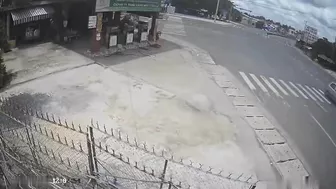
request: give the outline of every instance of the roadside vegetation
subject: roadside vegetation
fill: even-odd
[[[206,17],[214,15],[216,13],[217,1],[218,0],[172,0],[172,5],[176,7],[176,11],[180,13],[184,13],[196,16]],[[242,12],[235,8],[234,7],[233,3],[229,0],[221,0],[219,5],[219,9],[218,10],[227,10],[223,12],[219,11],[218,14],[219,19],[229,19],[230,11],[232,16],[231,20],[236,22],[240,22],[242,19]]]
[[[325,67],[334,71],[336,71],[336,45],[335,41],[334,43],[329,42],[327,38],[320,38],[319,40],[312,44],[311,58],[314,60],[317,60],[319,64]]]
[[[333,43],[327,40],[329,39],[326,38],[320,38],[314,43],[310,45],[301,40],[296,42],[296,46],[302,50],[304,52],[313,60],[324,67],[331,70],[336,71],[336,42]]]
[[[10,82],[11,74],[8,73],[2,56],[3,54],[4,53],[9,51],[10,50],[9,45],[7,39],[5,24],[1,21],[0,22],[0,89],[4,87]]]

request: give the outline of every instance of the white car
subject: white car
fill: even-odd
[[[326,97],[330,99],[331,100],[336,103],[336,83],[333,82],[329,84],[325,92]]]

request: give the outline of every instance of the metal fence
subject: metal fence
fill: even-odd
[[[8,185],[17,184],[17,180],[27,183],[36,187],[42,180],[48,181],[49,185],[57,185],[63,188],[69,187],[76,188],[108,188],[129,189],[196,188],[224,188],[247,189],[255,187],[257,180],[254,176],[234,173],[205,166],[188,159],[179,159],[163,148],[148,145],[119,131],[91,120],[87,127],[80,126],[49,113],[35,110],[27,106],[23,106],[8,98],[0,98],[0,113],[4,120],[1,124],[1,132],[2,160],[1,168],[3,173],[3,182]],[[23,174],[25,178],[19,179]],[[30,170],[34,170],[33,176]],[[63,183],[64,179],[68,182]],[[21,170],[16,172],[12,170]]]

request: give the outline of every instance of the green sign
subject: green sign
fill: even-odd
[[[153,12],[157,12],[161,11],[161,0],[96,0],[96,12],[101,12],[120,11],[134,11]]]

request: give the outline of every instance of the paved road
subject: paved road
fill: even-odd
[[[223,65],[233,73],[244,85],[250,89],[253,94],[265,108],[276,120],[279,124],[281,129],[291,138],[290,142],[294,147],[298,155],[303,161],[307,169],[320,181],[320,185],[322,189],[334,189],[336,185],[336,136],[336,106],[324,97],[323,91],[328,83],[335,79],[329,75],[292,46],[293,42],[289,40],[277,37],[267,37],[264,32],[260,30],[227,24],[220,25],[202,21],[183,18],[176,18],[172,17],[168,22],[168,26],[162,29],[163,33],[171,34],[177,37],[190,42],[208,51],[211,55],[217,64]]]

